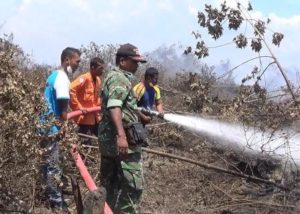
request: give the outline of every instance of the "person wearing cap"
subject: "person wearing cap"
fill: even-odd
[[[162,104],[160,90],[157,84],[158,80],[158,74],[159,74],[157,69],[153,67],[150,67],[146,70],[144,80],[135,85],[133,89],[135,91],[138,101],[138,106],[141,107],[152,110],[154,105],[155,105],[156,109],[159,113],[163,113],[163,106]]]
[[[100,78],[103,73],[104,65],[104,61],[97,57],[91,59],[90,64],[90,71],[86,72],[87,73],[81,75],[74,80],[71,84],[70,89],[70,103],[69,101],[70,106],[73,111],[77,110],[81,110],[84,114],[73,119],[78,124],[79,128],[78,132],[80,133],[93,135],[98,136],[98,124],[101,118],[100,116],[100,112],[92,112],[88,113],[86,109],[94,107],[98,107],[101,105],[100,98],[101,80]],[[88,143],[89,141],[83,142]]]
[[[112,209],[114,213],[137,213],[136,209],[142,194],[143,186],[143,179],[141,153],[141,145],[137,144],[132,138],[129,138],[127,132],[129,124],[138,123],[138,116],[136,111],[137,105],[137,100],[134,92],[132,89],[132,81],[135,73],[138,67],[138,63],[143,63],[147,61],[140,54],[138,48],[131,44],[124,44],[119,47],[116,54],[116,67],[110,71],[104,79],[101,97],[102,101],[102,119],[99,124],[98,136],[101,155],[100,177],[101,183],[106,190],[107,194],[107,203]]]

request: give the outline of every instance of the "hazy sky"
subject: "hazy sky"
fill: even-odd
[[[67,46],[79,47],[93,41],[99,44],[112,44],[129,42],[139,47],[142,52],[152,51],[162,44],[170,45],[176,43],[180,43],[184,45],[194,45],[195,41],[191,33],[197,30],[205,36],[203,29],[197,26],[197,11],[203,9],[205,3],[219,5],[220,0],[112,0],[108,1],[102,0],[8,0],[0,2],[0,33],[13,33],[15,42],[19,45],[39,63],[59,64],[59,56],[63,48]],[[300,42],[300,0],[251,0],[254,10],[253,17],[265,18],[270,17],[272,21],[270,25],[271,30],[283,32],[285,36],[280,48],[272,46],[275,53],[284,66],[290,70],[300,68],[299,52]],[[208,58],[203,61],[212,64],[217,64],[221,61],[231,60],[233,66],[239,61],[249,58],[250,51],[235,51],[233,46],[213,50]],[[232,40],[231,33],[227,33],[223,41]],[[226,0],[231,3],[236,0]],[[242,0],[241,4],[248,1]],[[213,45],[217,45],[211,41]]]

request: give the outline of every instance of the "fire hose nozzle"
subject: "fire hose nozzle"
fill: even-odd
[[[136,110],[140,111],[144,114],[148,116],[154,116],[158,117],[162,119],[164,118],[164,114],[162,113],[157,112],[159,111],[153,111],[155,110],[148,109],[141,107],[137,107]]]

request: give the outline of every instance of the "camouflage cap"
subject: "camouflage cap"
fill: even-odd
[[[138,62],[145,63],[146,61],[144,57],[140,54],[138,48],[131,44],[128,43],[126,44],[121,45],[117,51],[117,56],[127,56]]]

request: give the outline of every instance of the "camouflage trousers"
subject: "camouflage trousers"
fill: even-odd
[[[48,201],[51,207],[53,207],[62,208],[64,202],[63,198],[62,189],[60,186],[61,181],[62,171],[59,165],[59,146],[57,141],[42,141],[41,146],[44,151],[42,157],[42,162],[41,166],[42,176],[43,182],[45,186],[45,194]]]
[[[137,213],[138,205],[142,194],[143,186],[143,176],[141,156],[141,152],[137,152],[126,155],[127,156],[123,158],[117,157],[113,158],[107,157],[101,157],[101,167],[100,171],[101,175],[101,182],[102,186],[106,189],[107,193],[107,198],[106,200],[108,204],[112,209],[114,214],[133,214]]]

